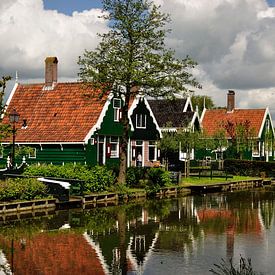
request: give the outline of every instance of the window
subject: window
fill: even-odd
[[[156,142],[154,141],[149,141],[149,160],[152,161],[156,161],[157,159],[157,149]]]
[[[114,98],[113,103],[113,108],[120,109],[121,107],[121,99]]]
[[[136,117],[136,128],[146,128],[146,121],[147,119],[146,114],[137,114]]]
[[[255,156],[259,156],[260,152],[260,145],[259,141],[258,141],[254,144],[253,149],[252,155]]]
[[[36,158],[36,148],[30,148],[29,154],[29,158]]]
[[[118,158],[119,156],[119,138],[117,137],[110,137],[110,157],[113,158]]]
[[[119,121],[121,117],[120,118],[121,114],[120,110],[121,108],[121,100],[116,98],[115,97],[113,101],[114,117],[114,121],[117,122]]]

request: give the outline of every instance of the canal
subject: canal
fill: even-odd
[[[79,274],[186,274],[210,274],[209,269],[220,263],[222,258],[226,261],[231,258],[237,263],[241,256],[245,258],[251,258],[253,270],[267,274],[275,274],[274,262],[275,256],[275,192],[271,190],[263,190],[190,196],[163,200],[150,200],[119,206],[102,207],[95,209],[56,211],[43,216],[28,217],[20,216],[20,220],[12,220],[8,217],[1,217],[0,226],[0,274],[54,274],[58,275]]]

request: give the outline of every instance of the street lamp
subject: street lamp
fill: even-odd
[[[19,120],[19,116],[20,116],[14,108],[13,110],[9,115],[9,119],[10,123],[14,124],[13,125],[12,134],[13,134],[12,151],[12,157],[11,155],[12,159],[11,161],[12,169],[16,168],[15,167],[15,141],[16,129],[15,125]]]

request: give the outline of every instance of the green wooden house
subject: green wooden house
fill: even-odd
[[[244,159],[269,161],[274,159],[274,129],[271,115],[268,108],[258,109],[241,109],[235,108],[235,91],[228,91],[227,98],[227,108],[223,108],[210,110],[205,109],[202,114],[201,121],[203,130],[206,135],[213,138],[218,131],[223,131],[228,142],[226,147],[220,149],[205,151],[205,157],[219,158],[223,155],[223,158],[232,158],[236,157],[236,147],[235,149],[231,146],[233,138],[238,139],[237,127],[241,125],[247,136],[248,141],[251,141],[251,148],[247,147],[242,156]]]
[[[120,121],[121,114],[120,109],[123,103],[123,99],[115,97],[112,93],[99,99],[99,91],[95,91],[82,83],[58,83],[57,78],[57,67],[58,61],[56,57],[48,57],[45,61],[45,83],[35,84],[22,84],[16,83],[7,102],[7,108],[3,123],[9,124],[8,114],[15,109],[20,116],[19,121],[16,125],[16,147],[24,147],[32,148],[26,158],[27,163],[50,163],[54,164],[79,163],[92,165],[101,164],[112,166],[117,166],[119,162],[120,140],[122,133],[122,125]],[[161,133],[145,98],[139,95],[131,101],[129,116],[131,123],[131,139],[129,140],[128,165],[136,165],[136,158],[139,152],[142,156],[142,166],[152,165],[157,158],[156,140],[160,138]],[[11,149],[11,137],[2,141],[2,153],[1,158],[2,164],[6,164],[7,156]],[[17,164],[21,163],[22,159],[18,157],[16,160]]]

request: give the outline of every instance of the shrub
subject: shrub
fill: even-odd
[[[264,175],[269,177],[274,176],[275,172],[275,163],[273,162],[256,161],[242,160],[228,159],[224,161],[224,167],[225,171],[229,174],[245,176],[262,176]]]
[[[17,178],[19,179],[9,179],[0,183],[0,201],[24,200],[28,200],[44,198],[47,197],[47,186],[33,178],[26,178],[22,179]]]
[[[98,192],[105,191],[109,187],[115,182],[115,178],[111,170],[109,170],[104,166],[98,166],[90,167],[83,165],[78,164],[76,165],[70,163],[63,166],[51,165],[42,165],[38,166],[36,165],[32,165],[26,168],[23,175],[36,176],[51,177],[67,179],[75,179],[84,181],[84,193],[94,192]]]
[[[126,182],[128,186],[135,187],[141,187],[142,185],[142,181],[140,180],[144,180],[146,177],[146,175],[148,168],[144,167],[129,167],[127,170],[126,178]]]
[[[171,185],[172,182],[170,177],[170,173],[161,168],[150,168],[147,173],[148,181],[148,183],[146,187],[146,190],[149,195],[152,195],[156,193],[163,187]]]

